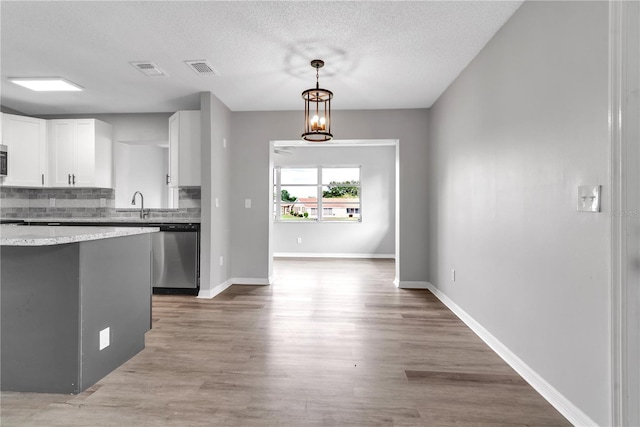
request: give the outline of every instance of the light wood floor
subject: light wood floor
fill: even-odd
[[[394,263],[387,260],[276,260],[274,286],[233,286],[211,301],[181,296],[153,296],[153,328],[146,336],[146,349],[88,390],[77,396],[2,392],[1,398],[1,426],[378,426],[560,426],[571,425],[427,290],[399,290],[392,285]]]

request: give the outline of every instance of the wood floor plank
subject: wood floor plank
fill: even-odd
[[[313,260],[279,259],[274,262],[275,283],[270,286],[232,286],[212,300],[187,296],[163,295],[153,296],[153,328],[146,336],[146,349],[83,393],[76,396],[2,392],[0,399],[0,425],[5,426],[311,426],[562,426],[571,425],[436,298],[426,290],[404,290],[394,287],[394,262],[390,260]]]

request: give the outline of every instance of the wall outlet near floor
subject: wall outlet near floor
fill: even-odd
[[[100,207],[106,207],[106,198],[100,198]]]
[[[223,266],[224,260],[223,256],[220,256],[219,262],[220,266]]]
[[[451,279],[454,283],[456,279],[455,274],[455,269],[452,269],[451,272]]]
[[[245,208],[251,208],[251,199],[245,199]]]
[[[224,149],[225,148],[227,147],[227,142],[226,138],[223,138],[222,144]]]
[[[297,243],[300,244],[302,243],[302,238],[300,237],[297,238]]]
[[[102,351],[102,350],[110,345],[110,327],[107,327],[99,332],[99,350]]]
[[[49,198],[49,207],[55,207],[55,198]]]

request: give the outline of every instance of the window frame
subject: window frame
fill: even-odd
[[[274,209],[274,214],[273,218],[274,222],[293,223],[362,223],[362,195],[363,191],[362,184],[362,165],[319,165],[297,166],[273,166]],[[347,209],[356,209],[359,215],[357,219],[347,219],[343,220],[323,219],[324,215],[323,199],[322,195],[324,186],[329,185],[323,183],[322,173],[323,169],[343,169],[358,169],[358,180],[359,184],[353,186],[358,188],[358,203],[352,203],[353,206]],[[282,204],[281,195],[282,187],[311,187],[316,186],[316,194],[317,201],[315,209],[317,213],[316,218],[310,218],[300,221],[282,218]],[[282,183],[282,169],[316,169],[317,176],[315,184],[300,184]],[[335,207],[330,207],[326,209],[332,209]]]

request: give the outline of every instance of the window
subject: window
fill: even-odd
[[[274,219],[284,221],[361,221],[361,207],[360,196],[361,192],[360,173],[360,167],[275,167],[274,172]]]

